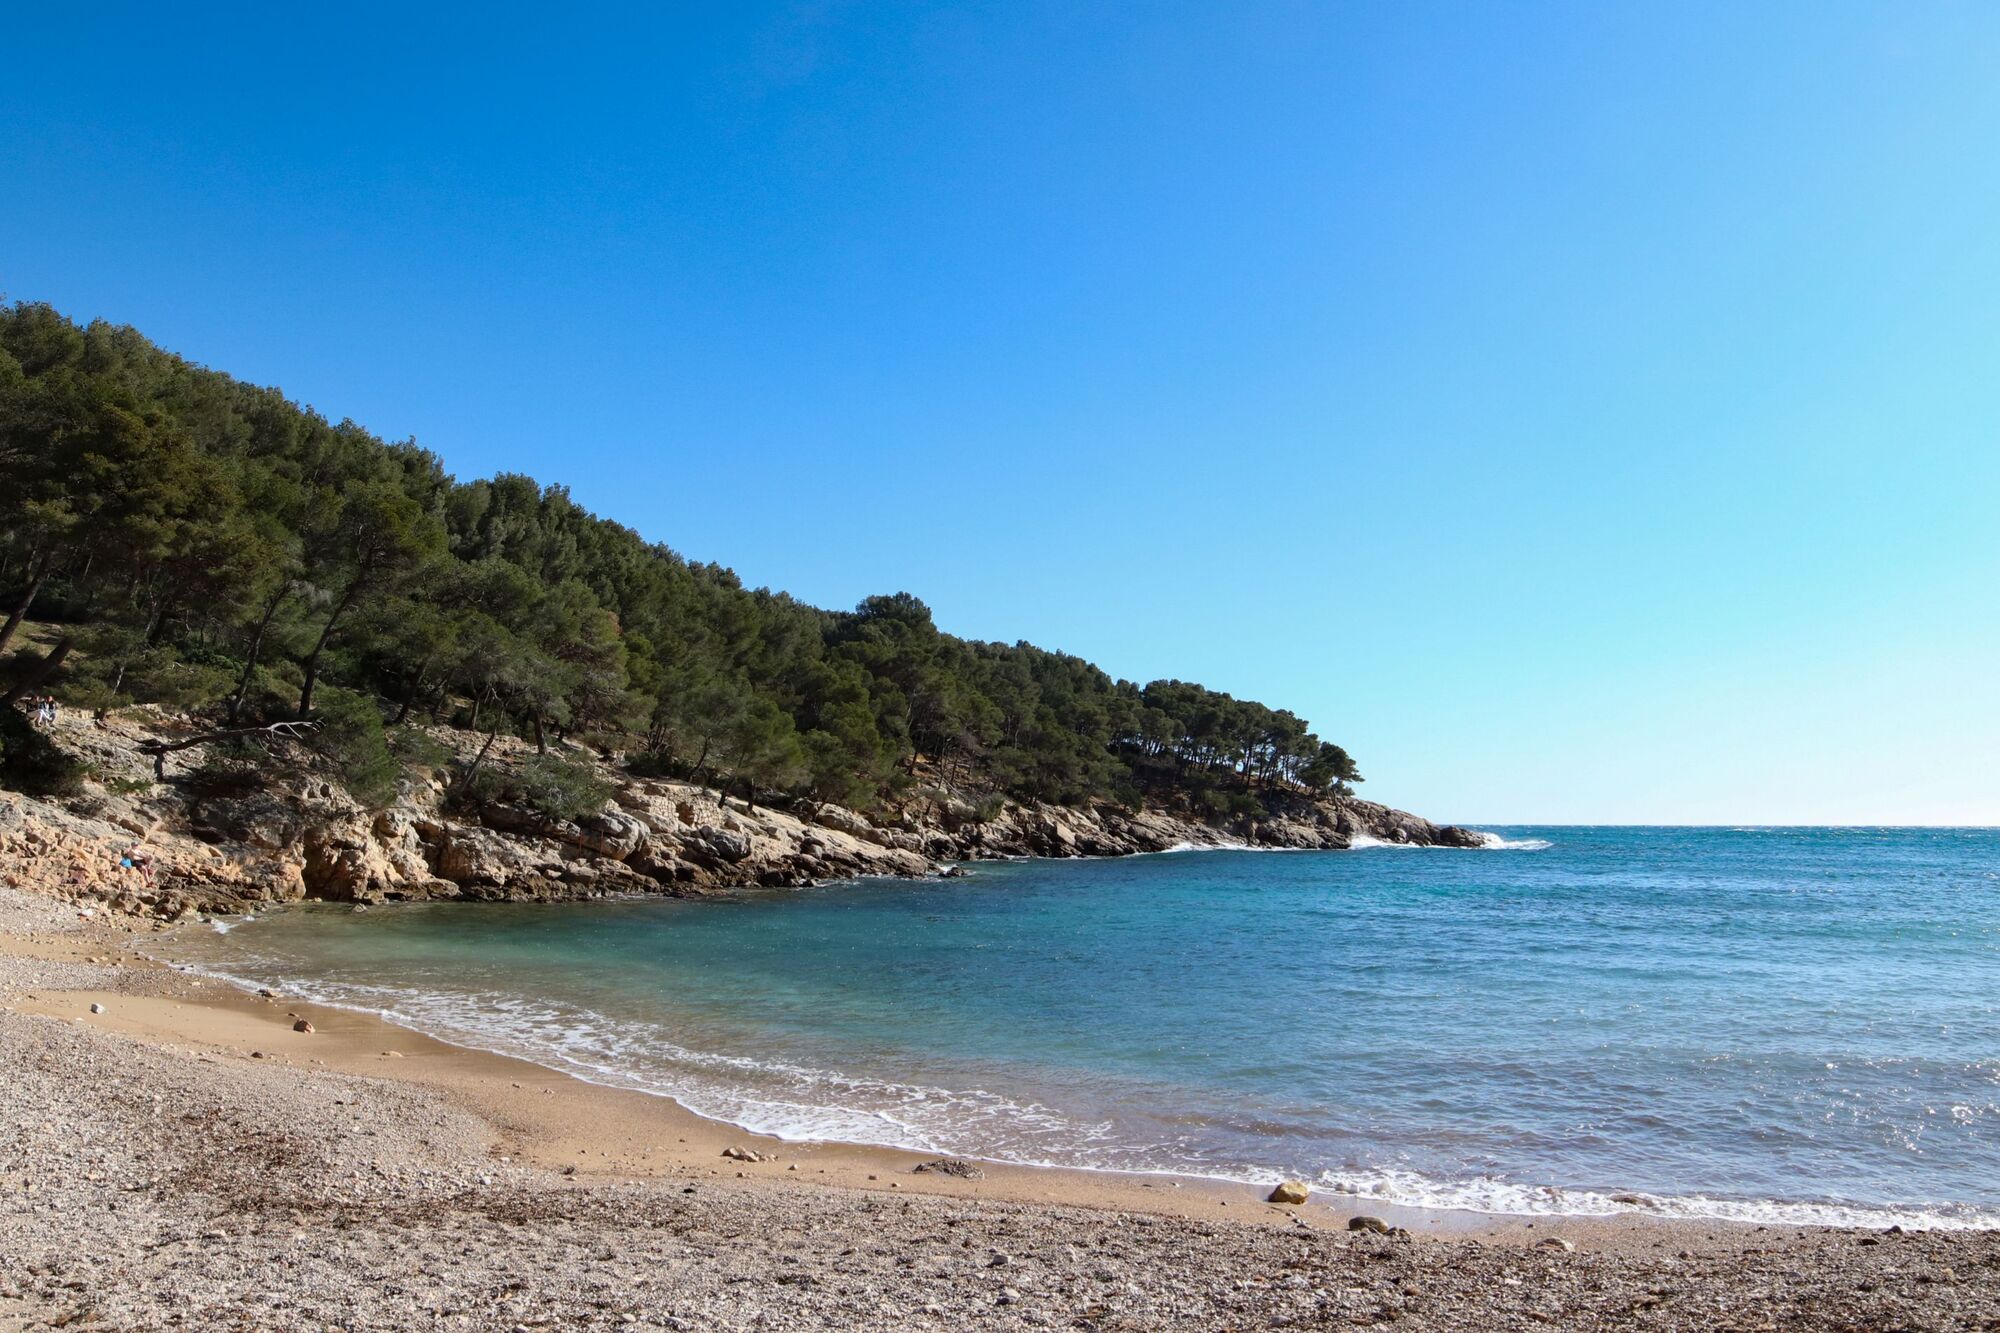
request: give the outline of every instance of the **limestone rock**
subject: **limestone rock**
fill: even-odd
[[[751,841],[745,834],[705,825],[698,828],[684,838],[682,844],[685,855],[701,864],[704,857],[732,865],[745,860],[751,853]]]
[[[818,824],[838,831],[854,838],[873,843],[879,843],[882,839],[881,832],[857,814],[842,807],[827,805],[819,808],[814,815],[814,821]]]

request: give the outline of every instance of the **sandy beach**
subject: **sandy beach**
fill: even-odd
[[[0,1328],[940,1328],[975,1321],[984,1327],[1165,1328],[1351,1327],[1944,1328],[2000,1328],[2000,1238],[1990,1233],[1863,1233],[1621,1219],[1525,1220],[1367,1207],[1397,1233],[1349,1232],[1352,1199],[1275,1207],[1249,1186],[977,1164],[977,1179],[919,1170],[922,1156],[847,1145],[785,1143],[744,1134],[646,1094],[592,1086],[519,1061],[445,1045],[366,1015],[253,995],[163,967],[138,953],[151,926],[9,892],[0,901],[0,1100],[12,1132],[0,1154]]]

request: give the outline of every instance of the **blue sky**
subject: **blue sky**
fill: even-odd
[[[1357,754],[1371,795],[1441,817],[1494,822],[2000,822],[2000,8],[1972,4],[1106,5],[1000,3],[519,9],[99,7],[13,16],[0,119],[0,293],[135,325],[172,349],[439,452],[460,476],[524,470],[683,552],[828,606],[907,588],[956,633],[1070,649],[1138,681],[1175,675],[1297,710]]]

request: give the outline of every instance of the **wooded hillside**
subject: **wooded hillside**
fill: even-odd
[[[513,475],[460,483],[414,442],[392,443],[164,351],[127,326],[77,325],[43,304],[0,306],[0,670],[11,698],[46,693],[91,711],[150,701],[204,714],[229,728],[314,717],[324,744],[347,746],[353,786],[379,790],[393,777],[394,753],[378,737],[415,714],[541,740],[558,735],[628,752],[633,767],[863,808],[897,794],[920,767],[939,783],[1067,804],[1108,797],[1130,806],[1169,800],[1215,816],[1246,809],[1273,787],[1320,792],[1360,779],[1350,758],[1291,713],[1177,681],[1118,682],[1085,660],[1025,644],[976,643],[939,632],[925,604],[906,593],[868,598],[851,612],[828,612],[740,582],[726,567],[695,562],[576,506],[564,488]],[[47,652],[24,648],[28,619],[49,627]]]

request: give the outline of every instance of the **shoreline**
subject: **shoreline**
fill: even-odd
[[[781,1159],[802,1152],[843,1154],[850,1169],[832,1174],[831,1183],[857,1184],[857,1170],[873,1182],[941,1158],[970,1161],[996,1182],[984,1195],[1026,1202],[1059,1201],[1117,1208],[1151,1209],[1160,1199],[1137,1191],[1187,1191],[1176,1197],[1202,1205],[1184,1216],[1204,1215],[1218,1208],[1269,1208],[1304,1225],[1342,1227],[1355,1215],[1373,1216],[1414,1233],[1531,1242],[1556,1234],[1602,1242],[1602,1231],[1627,1229],[1853,1230],[2000,1232],[2000,1225],[1929,1215],[1916,1206],[1763,1199],[1706,1201],[1749,1208],[1824,1210],[1835,1219],[1666,1212],[1634,1206],[1591,1211],[1517,1211],[1407,1202],[1340,1191],[1306,1178],[1312,1195],[1304,1206],[1272,1206],[1265,1197],[1284,1173],[1257,1180],[1167,1168],[1125,1169],[1050,1162],[1028,1162],[855,1139],[826,1139],[755,1129],[689,1106],[671,1091],[623,1083],[545,1062],[529,1051],[512,1051],[426,1029],[417,1022],[369,1005],[302,994],[285,999],[285,1013],[345,1015],[469,1058],[484,1058],[533,1071],[533,1076],[623,1097],[635,1097],[697,1124],[702,1149],[738,1144]],[[147,954],[147,965],[220,986],[199,1003],[219,1008],[245,1004],[265,1018],[272,1002],[258,999],[259,982],[229,972]],[[336,1065],[345,1072],[409,1078],[406,1066],[384,1068],[365,1051]],[[917,1172],[914,1188],[953,1194],[952,1177]],[[164,1024],[186,1040],[208,1040],[212,1024]],[[1608,1197],[1614,1190],[1547,1187],[1550,1195]],[[320,1031],[353,1036],[348,1023],[313,1020]],[[1304,851],[1313,849],[1201,847],[1193,851]],[[1660,1203],[1686,1203],[1688,1195],[1657,1196],[1633,1193]],[[218,923],[174,926],[161,935],[211,928]],[[632,894],[591,901],[647,901],[648,895]],[[268,912],[338,905],[284,904]],[[696,1136],[674,1131],[681,1143],[695,1142]],[[1167,855],[1177,849],[1126,856]],[[1036,1182],[1052,1173],[1060,1183]],[[393,911],[400,903],[368,909]]]
[[[1293,1324],[1617,1328],[1645,1311],[1647,1327],[1984,1326],[2000,1317],[2000,1233],[1860,1231],[1624,1217],[1529,1219],[1426,1213],[1319,1195],[1300,1209],[1265,1204],[1261,1187],[985,1163],[977,1180],[913,1172],[931,1154],[761,1138],[700,1117],[662,1096],[595,1085],[512,1057],[451,1045],[357,1010],[260,997],[143,957],[147,925],[0,889],[0,1112],[20,1128],[0,1145],[0,1330],[49,1327],[486,1328],[601,1326],[693,1328],[1262,1328]],[[1345,1217],[1362,1209],[1405,1231],[1391,1236],[1345,1230]],[[745,1163],[721,1155],[738,1144],[772,1159]]]
[[[703,1115],[665,1093],[601,1082],[518,1055],[450,1040],[360,1006],[283,995],[264,999],[242,980],[141,954],[115,965],[143,985],[147,978],[177,981],[180,995],[135,994],[129,985],[38,992],[0,1004],[13,1012],[74,1021],[159,1047],[407,1083],[453,1096],[506,1131],[513,1159],[615,1179],[651,1179],[678,1172],[737,1178],[794,1176],[784,1183],[1078,1206],[1344,1231],[1351,1216],[1371,1215],[1416,1234],[1469,1236],[1529,1245],[1559,1231],[1579,1245],[1608,1239],[1597,1232],[1689,1227],[1741,1230],[1752,1223],[1619,1215],[1507,1215],[1406,1205],[1316,1190],[1304,1206],[1274,1205],[1265,1200],[1271,1185],[1167,1171],[1138,1172],[972,1158],[863,1142],[783,1138]],[[936,1160],[967,1160],[984,1174],[978,1181],[915,1168]],[[746,1164],[722,1156],[728,1147],[745,1147],[771,1160]],[[19,937],[0,930],[0,955],[17,953]],[[314,1025],[309,1035],[290,1030],[297,1017]],[[586,1135],[569,1128],[578,1122],[595,1127]]]
[[[253,1049],[284,1064],[304,1058],[342,1073],[403,1081],[454,1093],[498,1119],[521,1116],[520,1100],[498,1094],[502,1080],[512,1092],[536,1080],[554,1115],[522,1117],[518,1156],[557,1168],[587,1164],[600,1173],[649,1177],[669,1166],[744,1176],[771,1162],[743,1163],[722,1157],[723,1148],[742,1146],[806,1176],[801,1181],[858,1187],[886,1182],[898,1190],[1165,1212],[1180,1216],[1211,1215],[1234,1206],[1236,1221],[1256,1216],[1342,1230],[1355,1215],[1375,1216],[1413,1233],[1532,1243],[1555,1234],[1602,1244],[1607,1233],[1717,1231],[1908,1229],[1975,1232],[1999,1230],[1971,1225],[1883,1222],[1880,1226],[1664,1214],[1644,1211],[1518,1213],[1411,1204],[1326,1190],[1315,1182],[1306,1205],[1275,1205],[1264,1198],[1278,1178],[1260,1182],[1165,1169],[1140,1171],[1049,1163],[1026,1163],[860,1141],[788,1137],[749,1128],[693,1109],[669,1092],[615,1084],[518,1054],[431,1032],[379,1009],[308,996],[263,997],[254,981],[140,952],[124,967],[186,979],[195,993],[180,997],[122,996],[126,1017],[88,1015],[98,1026],[156,1044],[188,1044],[229,1055]],[[75,1018],[120,992],[59,991],[7,1006],[26,1013]],[[612,1148],[593,1140],[569,1156],[573,1143],[554,1127],[575,1118],[618,1127]],[[937,1160],[965,1160],[985,1173],[978,1190],[954,1175],[915,1170]],[[300,1016],[315,1025],[312,1034],[293,1033],[287,1025]],[[19,940],[0,930],[0,953],[14,951]],[[648,1138],[675,1141],[637,1150],[633,1146]],[[156,935],[203,928],[183,925]]]

